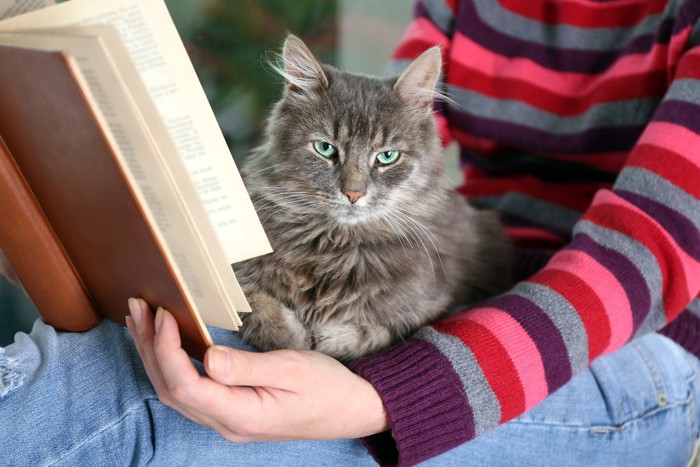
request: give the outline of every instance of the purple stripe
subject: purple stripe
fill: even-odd
[[[678,245],[689,255],[697,261],[700,261],[700,232],[696,226],[687,218],[681,213],[648,198],[625,190],[614,190],[618,195],[636,206],[643,211],[647,213],[667,231]]]
[[[688,310],[684,310],[677,318],[662,329],[659,332],[673,340],[695,356],[700,358],[700,319]]]
[[[700,135],[700,105],[688,102],[673,100],[668,100],[661,103],[654,115],[652,120],[667,122],[683,126]],[[693,97],[698,98],[698,96]]]
[[[468,133],[500,142],[504,144],[536,151],[559,153],[579,154],[593,152],[609,152],[628,151],[633,147],[644,129],[644,125],[594,128],[571,134],[554,134],[546,131],[498,120],[484,118],[457,110],[451,107],[449,113],[452,125]]]
[[[613,274],[623,287],[630,303],[633,320],[633,332],[636,332],[647,316],[651,309],[651,297],[648,285],[640,271],[628,257],[612,249],[603,246],[597,243],[588,234],[577,234],[570,247],[585,252],[591,256]]]
[[[541,180],[562,183],[613,183],[617,175],[597,168],[566,160],[560,160],[541,156],[526,150],[506,147],[495,154],[484,157],[468,149],[461,149],[461,161],[477,168],[482,172],[495,176],[504,176],[526,172],[532,174]]]
[[[700,2],[694,1],[685,1],[680,7],[677,14],[678,19],[675,23],[674,27],[673,34],[677,34],[686,28],[686,27],[694,25],[698,20],[700,16]]]
[[[432,18],[429,9],[425,6],[423,1],[419,1],[415,3],[413,13],[414,18],[423,18],[428,20],[437,27],[444,34],[449,38],[452,34],[452,30],[445,30],[442,25],[432,20]],[[450,10],[449,6],[444,5],[446,6],[443,7]]]
[[[461,2],[458,14],[457,26],[460,33],[492,51],[507,57],[526,57],[547,68],[565,72],[594,73],[601,73],[607,69],[623,55],[647,53],[655,43],[667,43],[674,18],[665,18],[656,35],[641,35],[628,42],[624,48],[607,51],[586,51],[578,49],[568,49],[552,47],[518,39],[503,33],[481,20],[472,2]]]
[[[412,465],[446,451],[474,438],[475,428],[472,409],[469,404],[461,381],[448,359],[432,343],[415,338],[405,343],[399,344],[380,354],[354,362],[350,368],[371,383],[380,395],[390,418],[393,434],[401,459],[380,458],[381,463]],[[384,435],[365,438],[363,442],[376,458],[390,453],[383,444],[388,440]]]
[[[566,346],[561,333],[554,323],[542,309],[528,299],[518,295],[510,294],[487,301],[484,306],[491,306],[505,311],[519,323],[532,339],[537,347],[539,353],[542,357],[548,389],[548,393],[552,393],[571,379],[572,375],[571,364]]]

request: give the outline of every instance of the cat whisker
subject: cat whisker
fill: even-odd
[[[426,228],[424,224],[409,215],[403,210],[399,208],[398,210],[404,214],[404,220],[410,223],[411,229],[416,235],[420,241],[427,255],[433,269],[433,275],[435,281],[435,272],[433,263],[430,255],[428,252],[427,246],[423,241],[423,236],[428,241],[429,241],[434,251],[439,262],[445,278],[447,275],[446,270],[440,254],[435,242],[440,242],[437,238],[430,230]]]
[[[245,177],[251,177],[265,171],[273,169],[277,167],[276,165],[272,165],[258,170],[254,172],[249,173],[245,173]]]
[[[407,253],[406,248],[404,242],[405,235],[400,233],[397,229],[397,226],[395,226],[395,221],[394,221],[390,218],[380,218],[380,220],[386,222],[394,233],[400,244],[405,254]]]
[[[438,249],[435,243],[437,241],[439,244],[439,241],[432,232],[431,232],[421,223],[415,219],[409,218],[419,229],[423,231],[426,237],[430,242],[435,252],[439,262],[445,278],[447,274],[445,267]]]
[[[403,249],[406,253],[406,247],[404,241],[411,247],[410,240],[406,238],[406,235],[400,231],[400,227],[395,220],[389,217],[381,220],[387,223],[394,233],[399,242]]]
[[[408,216],[404,214],[403,216],[397,216],[396,219],[400,221],[407,229],[407,231],[416,242],[418,244],[419,242],[425,252],[430,265],[433,276],[434,283],[437,284],[437,279],[435,273],[435,269],[432,258],[425,243],[421,237],[420,231],[416,230],[412,224],[412,219]]]

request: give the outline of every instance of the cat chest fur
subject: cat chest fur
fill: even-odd
[[[426,269],[438,262],[437,258],[429,259],[426,252],[418,252],[402,244],[397,240],[362,243],[356,241],[339,244],[328,239],[328,232],[319,231],[318,237],[301,242],[301,236],[289,231],[274,253],[249,263],[249,270],[243,275],[255,278],[255,286],[264,288],[266,284],[276,284],[267,292],[293,311],[306,326],[315,326],[330,322],[361,322],[385,325],[405,320],[407,326],[415,321],[410,316],[420,302],[431,302],[430,306],[438,309],[441,304],[440,294],[448,295],[442,284],[446,283],[441,271],[437,271],[436,282],[425,288]]]

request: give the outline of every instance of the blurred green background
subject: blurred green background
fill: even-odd
[[[397,43],[410,18],[413,0],[165,0],[212,106],[220,126],[237,161],[241,161],[258,140],[265,114],[280,93],[282,83],[266,63],[275,58],[287,33],[291,32],[301,37],[320,60],[351,71],[374,74],[381,74],[393,48]],[[16,331],[28,332],[38,313],[23,293],[2,278],[0,282],[0,347],[11,343]]]

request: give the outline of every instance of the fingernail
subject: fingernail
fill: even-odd
[[[207,356],[208,369],[212,372],[222,375],[228,374],[230,367],[230,361],[226,352],[223,350],[213,345],[208,351]]]
[[[155,331],[157,334],[160,330],[162,323],[163,316],[164,310],[162,307],[158,307],[156,314],[155,321]]]
[[[131,333],[132,330],[134,326],[134,322],[132,317],[128,315],[125,318],[126,325],[130,333]]]
[[[143,316],[143,311],[140,304],[137,299],[133,298],[128,298],[128,305],[131,316],[137,324],[140,324]]]

